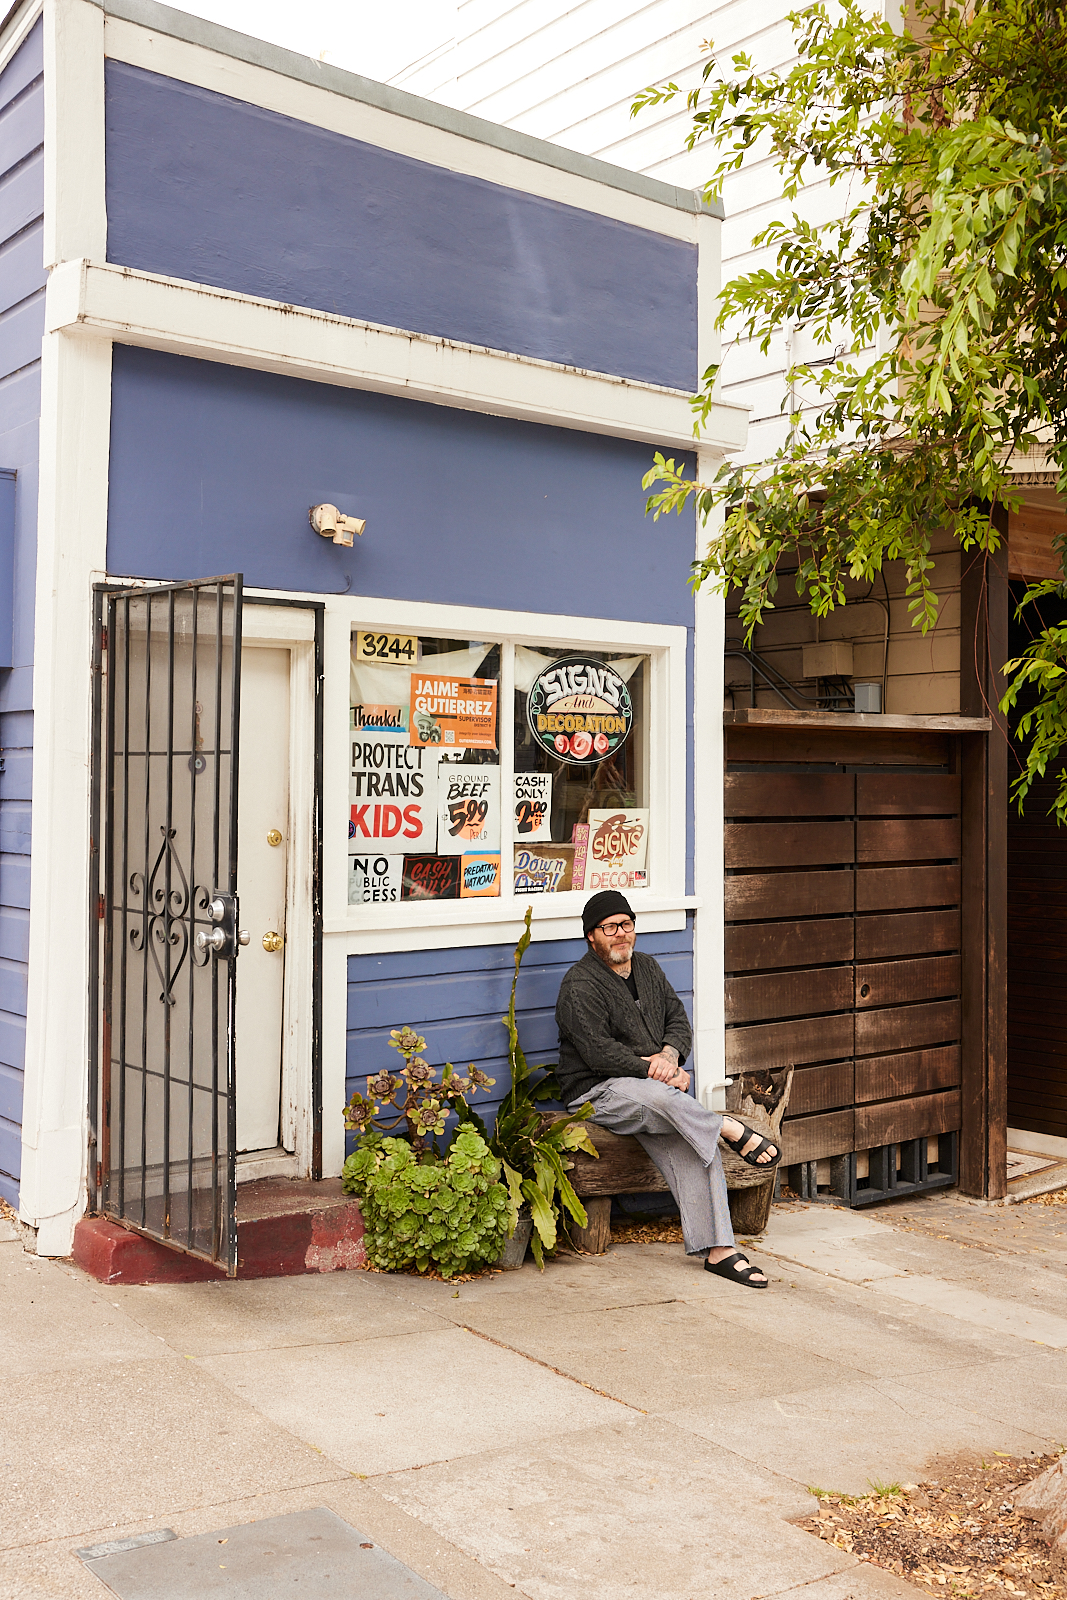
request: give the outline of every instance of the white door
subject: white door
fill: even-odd
[[[290,650],[264,647],[246,638],[242,654],[238,835],[238,880],[241,926],[251,937],[239,956],[237,971],[236,1057],[238,1152],[276,1150],[282,1142],[293,1148],[282,1127],[281,1110],[287,914],[287,856],[290,834]]]

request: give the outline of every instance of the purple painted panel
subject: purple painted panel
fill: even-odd
[[[0,315],[0,374],[5,375],[22,370],[40,361],[44,325],[45,291],[43,287],[26,299]]]
[[[7,240],[39,219],[43,213],[43,150],[39,150],[22,159],[19,164],[0,178],[0,239]]]
[[[43,73],[43,20],[38,20],[19,49],[0,75],[0,107],[8,105]]]
[[[0,957],[6,960],[26,962],[28,958],[29,928],[29,912],[0,905]],[[7,849],[3,835],[0,833],[0,848]],[[28,853],[28,826],[25,841]],[[21,850],[22,839],[15,842]],[[28,807],[25,817],[28,825]]]
[[[41,144],[44,121],[44,95],[43,77],[34,81],[0,112],[0,172],[5,174]]]
[[[0,905],[18,908],[29,911],[29,889],[30,865],[28,856],[20,854],[14,855],[0,854]]]
[[[5,311],[42,289],[45,276],[42,269],[43,249],[43,217],[0,247],[0,313]]]
[[[647,521],[640,481],[652,455],[649,446],[488,416],[116,345],[113,372],[108,568],[116,574],[174,580],[241,570],[249,586],[331,593],[337,592],[672,623],[691,623],[694,605],[686,584],[694,545],[693,516]],[[307,506],[326,500],[368,519],[367,534],[349,551],[315,535],[308,526]]]
[[[0,525],[4,531],[0,538],[0,741],[6,764],[0,784],[0,1026],[0,1195],[17,1206],[21,1140],[20,1132],[29,922],[30,781],[32,740],[32,678],[41,359],[46,274],[42,266],[43,201],[43,23],[39,20],[0,76]]]
[[[120,264],[353,317],[685,389],[696,385],[696,246],[402,155],[110,59],[106,64],[108,259]]]
[[[23,1016],[0,1011],[0,1062],[21,1072],[24,1064],[25,1050],[25,1020]]]

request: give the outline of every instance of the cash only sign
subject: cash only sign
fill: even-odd
[[[622,746],[630,736],[633,724],[633,705],[626,682],[610,664],[579,656],[553,662],[542,670],[533,681],[527,699],[527,720],[537,743],[556,758],[572,764],[589,765],[603,761]]]

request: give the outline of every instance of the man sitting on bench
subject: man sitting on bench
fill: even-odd
[[[635,949],[635,915],[621,892],[607,890],[590,897],[582,916],[588,951],[563,977],[556,1009],[560,1040],[559,1080],[563,1099],[573,1111],[590,1100],[596,1123],[617,1134],[635,1136],[664,1177],[679,1207],[686,1253],[705,1256],[705,1269],[750,1287],[767,1287],[767,1276],[736,1249],[718,1143],[719,1137],[749,1164],[771,1170],[781,1157],[778,1147],[731,1116],[706,1111],[688,1092],[690,1078],[683,1065],[692,1047],[692,1031],[683,1006],[656,959]]]

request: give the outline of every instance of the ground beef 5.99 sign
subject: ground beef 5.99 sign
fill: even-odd
[[[578,656],[554,662],[539,673],[528,692],[527,711],[529,725],[538,743],[555,757],[574,764],[592,764],[604,760],[626,742],[633,725],[633,708],[626,682],[609,664]]]

